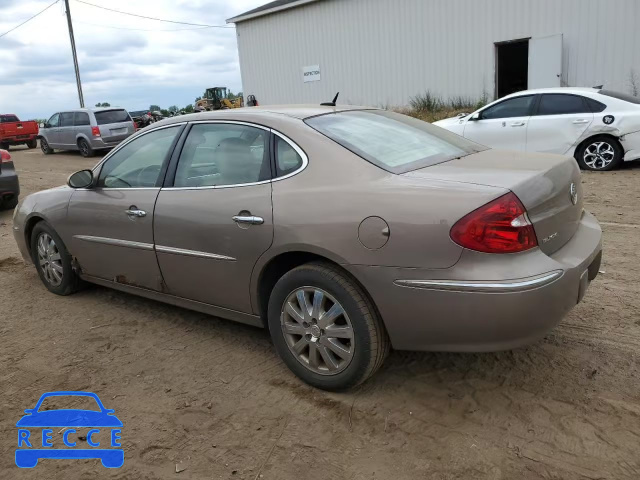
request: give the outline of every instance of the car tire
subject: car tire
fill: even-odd
[[[8,151],[10,150],[10,145],[7,143],[0,143],[0,149]]]
[[[11,210],[15,209],[18,204],[19,200],[17,196],[15,196],[9,200],[5,200],[2,202],[0,202],[0,207],[2,207],[2,209]]]
[[[35,139],[28,141],[26,144],[29,149],[33,149],[37,148],[37,140]]]
[[[83,157],[88,158],[93,156],[94,155],[94,151],[93,150],[89,144],[85,139],[82,138],[78,140],[78,147],[80,152]]]
[[[42,282],[48,290],[55,294],[65,296],[77,292],[81,286],[81,280],[72,267],[72,258],[62,240],[48,223],[41,221],[34,226],[30,241],[32,259]]]
[[[591,138],[582,143],[575,153],[575,157],[579,165],[582,169],[596,171],[609,171],[618,168],[623,163],[624,151],[618,140],[612,137],[604,135],[599,135]]]
[[[54,151],[49,145],[45,138],[40,138],[40,146],[43,153],[43,154],[48,155],[54,153]]]
[[[387,333],[377,311],[360,286],[344,272],[332,264],[321,262],[313,262],[294,268],[279,279],[271,292],[268,308],[268,323],[272,339],[279,355],[292,372],[308,384],[324,390],[335,391],[345,390],[356,386],[370,378],[381,366],[389,351],[390,345]],[[305,316],[301,301],[308,307]],[[291,308],[295,309],[296,315],[291,315]]]

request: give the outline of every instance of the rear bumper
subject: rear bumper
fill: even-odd
[[[585,212],[574,236],[566,245],[552,255],[546,255],[538,249],[514,255],[491,255],[465,250],[458,263],[449,269],[436,270],[356,266],[348,267],[370,293],[382,316],[394,348],[406,350],[465,351],[494,351],[514,348],[534,341],[544,336],[582,299],[590,281],[597,275],[601,257],[601,230],[594,216]]]
[[[35,134],[27,134],[8,137],[4,137],[0,139],[0,143],[6,143],[10,145],[18,145],[23,144],[36,139],[39,135]]]

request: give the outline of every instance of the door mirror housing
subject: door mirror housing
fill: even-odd
[[[469,120],[472,121],[477,121],[481,119],[481,112],[477,112],[470,116]]]
[[[40,123],[39,126],[41,128],[46,128],[46,124],[44,123]]]
[[[86,170],[82,170],[74,173],[68,178],[67,183],[71,188],[88,188],[93,182],[93,171],[88,169]]]

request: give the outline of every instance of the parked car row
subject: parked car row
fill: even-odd
[[[502,98],[472,113],[439,121],[434,123],[468,139],[491,147],[533,152],[573,155],[583,169],[606,171],[619,167],[623,162],[640,159],[640,98],[608,90],[591,88],[558,88],[522,91]]]

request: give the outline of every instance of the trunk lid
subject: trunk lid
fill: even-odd
[[[576,231],[582,215],[583,205],[583,196],[579,170],[574,158],[556,155],[540,154],[530,154],[522,152],[493,150],[492,149],[410,172],[403,175],[421,178],[428,178],[499,187],[509,190],[516,194],[526,209],[535,230],[540,249],[547,254],[552,254],[569,241]],[[576,199],[575,205],[571,197]]]

